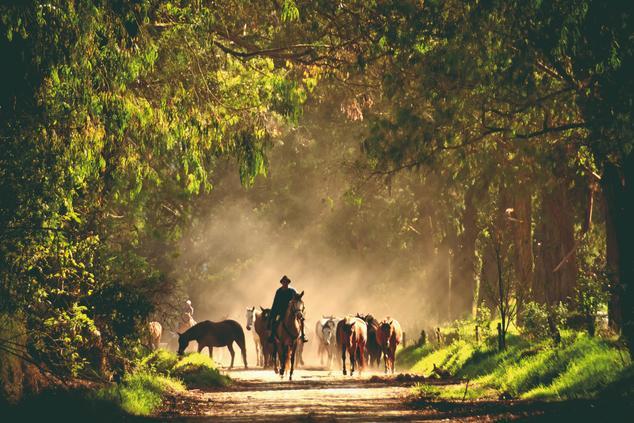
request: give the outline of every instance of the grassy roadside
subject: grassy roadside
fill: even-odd
[[[164,396],[168,394],[181,392],[188,388],[197,388],[201,389],[228,386],[231,382],[230,378],[220,373],[212,359],[208,356],[197,353],[189,354],[183,357],[178,357],[173,353],[163,350],[159,350],[142,359],[136,372],[126,375],[121,383],[104,388],[95,393],[98,399],[114,402],[126,413],[134,415],[148,415],[154,413],[162,403]]]
[[[494,346],[458,340],[437,350],[430,347],[410,347],[402,350],[396,358],[404,365],[409,366],[412,371],[427,375],[431,373],[434,364],[450,372],[453,377],[469,379],[469,388],[465,391],[465,384],[444,387],[422,384],[415,386],[415,392],[422,396],[448,399],[515,398],[542,400],[554,400],[584,398],[592,398],[632,377],[632,364],[628,352],[609,341],[572,331],[565,331],[561,345],[554,347],[549,341],[531,342],[516,334],[509,335],[507,351],[499,352]]]
[[[134,371],[125,375],[119,383],[105,385],[90,384],[79,387],[60,387],[26,399],[17,405],[0,407],[0,414],[15,417],[14,421],[60,420],[69,421],[122,421],[135,420],[135,416],[146,416],[154,414],[161,406],[165,396],[183,391],[188,388],[210,389],[229,385],[231,381],[229,377],[221,374],[213,361],[207,356],[196,353],[179,358],[173,353],[162,350],[158,350],[140,360]]]

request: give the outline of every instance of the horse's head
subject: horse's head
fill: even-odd
[[[246,309],[246,330],[250,330],[254,323],[255,313],[255,307],[251,307]]]
[[[390,322],[385,320],[385,321],[381,322],[379,329],[382,335],[382,337],[385,341],[387,346],[389,347],[389,345],[391,337],[393,331],[393,327]]]
[[[293,298],[289,303],[289,309],[292,316],[297,319],[304,319],[304,314],[305,308],[304,303],[302,299],[304,294],[304,290],[300,294],[296,294]]]
[[[178,349],[177,353],[179,357],[183,355],[185,350],[188,346],[189,345],[189,341],[187,337],[182,334],[177,332],[178,338]]]
[[[322,327],[322,331],[324,342],[325,340],[326,345],[330,345],[332,339],[334,338],[335,334],[335,323],[333,319],[330,319],[326,321]]]

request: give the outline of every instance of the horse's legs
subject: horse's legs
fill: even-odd
[[[384,349],[383,352],[384,361],[385,365],[385,374],[389,373],[388,372],[388,364],[389,358],[387,349]]]
[[[198,344],[198,348],[197,349],[198,353],[202,353],[200,352],[204,349],[205,345],[203,345],[203,344],[199,342]]]
[[[290,364],[290,368],[289,381],[292,380],[292,376],[294,371],[294,366],[296,353],[297,345],[296,343],[295,345],[290,347],[291,351],[290,352],[290,359],[291,363]]]
[[[233,342],[229,342],[231,343],[227,344],[227,347],[229,351],[231,356],[231,360],[230,369],[232,369],[234,365],[235,352],[234,351],[233,346]]]
[[[352,347],[354,348],[349,349],[349,353],[350,363],[351,370],[350,375],[353,376],[355,368],[356,354],[357,350],[357,346],[356,345]]]
[[[288,348],[286,345],[282,345],[280,349],[280,369],[279,373],[282,378],[284,374],[287,362]]]
[[[346,362],[345,364],[346,356],[346,349],[345,345],[342,345],[342,359],[343,375],[345,375],[347,374],[346,369]]]
[[[359,374],[360,376],[365,367],[366,363],[366,358],[364,353],[365,349],[365,345],[364,343],[360,343],[358,349],[358,355],[360,360],[359,369]]]
[[[210,346],[208,348],[209,353],[209,357],[213,360],[213,348],[214,347]]]
[[[260,366],[261,365],[260,356],[260,352],[259,339],[258,339],[254,336],[255,351],[256,357],[256,366]]]

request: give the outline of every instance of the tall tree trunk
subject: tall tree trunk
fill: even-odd
[[[603,186],[603,190],[606,205],[605,209],[606,219],[606,270],[609,281],[610,289],[610,294],[608,302],[608,314],[609,326],[616,332],[620,331],[622,325],[621,314],[622,316],[619,270],[619,252],[617,238],[615,208],[616,197],[617,193],[613,192],[620,186],[619,176],[613,165],[606,166],[602,180]]]
[[[497,312],[497,302],[494,287],[496,286],[497,280],[497,272],[495,252],[489,242],[485,242],[482,248],[482,265],[480,273],[478,295],[478,305],[483,304],[491,311],[492,317],[495,317]]]
[[[622,334],[626,341],[630,350],[630,355],[634,350],[634,223],[633,218],[634,214],[634,154],[629,154],[619,169],[611,163],[606,163],[603,177],[601,182],[605,193],[608,219],[613,229],[608,236],[608,243],[612,242],[610,247],[613,251],[612,259],[618,270],[617,275],[613,280],[617,285],[612,288],[610,304],[617,307],[611,311],[616,317],[617,322],[620,320]]]
[[[569,194],[565,184],[559,184],[553,188],[543,193],[539,234],[539,265],[543,268],[539,269],[540,282],[544,285],[537,290],[543,291],[545,302],[552,304],[560,302],[568,302],[573,296],[577,272],[575,252],[570,253],[573,249],[575,244],[574,233],[574,221],[573,208],[569,198]],[[568,255],[564,263],[561,261]],[[559,266],[558,271],[554,270]]]
[[[519,186],[515,192],[513,204],[514,214],[510,216],[514,248],[514,255],[513,259],[516,277],[518,282],[517,293],[516,291],[518,323],[521,318],[524,304],[530,296],[533,286],[533,271],[534,263],[532,229],[532,204],[531,193],[526,186]]]
[[[476,270],[475,266],[476,254],[476,240],[478,235],[477,218],[477,196],[481,195],[482,187],[477,185],[472,185],[468,190],[465,196],[465,209],[462,216],[462,222],[463,230],[458,239],[458,244],[454,256],[454,265],[452,281],[451,302],[450,306],[453,318],[458,319],[472,318],[476,283]]]

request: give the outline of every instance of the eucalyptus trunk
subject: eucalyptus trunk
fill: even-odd
[[[619,168],[610,163],[606,163],[602,183],[606,199],[608,228],[608,245],[611,255],[610,264],[615,267],[616,273],[610,280],[615,284],[611,291],[611,296],[609,304],[612,308],[611,313],[615,320],[614,324],[620,324],[622,334],[626,341],[631,353],[634,348],[634,223],[633,219],[634,213],[634,154],[630,154]]]

